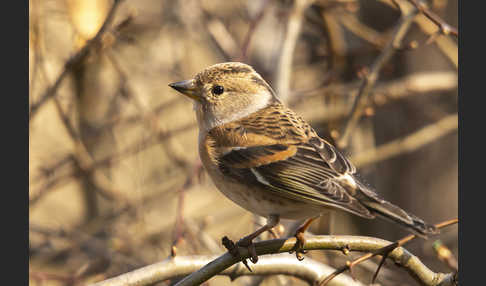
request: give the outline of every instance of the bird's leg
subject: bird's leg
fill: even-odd
[[[312,222],[320,216],[317,216],[306,220],[296,231],[294,235],[296,238],[296,243],[293,249],[293,250],[289,252],[292,253],[294,250],[296,254],[296,258],[301,262],[304,258],[303,254],[307,253],[306,252],[303,248],[305,241],[304,233],[309,227]]]
[[[254,232],[242,238],[237,242],[235,246],[243,247],[247,248],[251,256],[250,259],[253,263],[257,263],[258,259],[253,241],[253,240],[262,233],[271,229],[279,223],[279,215],[270,215],[267,219],[267,223],[263,226],[258,229]],[[229,252],[235,256],[237,254],[241,256],[239,252],[235,252],[234,249],[230,249],[227,247]],[[244,261],[246,266],[246,261]]]

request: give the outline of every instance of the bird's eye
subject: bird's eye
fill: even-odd
[[[214,85],[216,86],[213,86],[212,91],[213,94],[218,95],[222,94],[224,91],[224,90],[223,86],[218,85]]]

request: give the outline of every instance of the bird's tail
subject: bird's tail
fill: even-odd
[[[379,198],[377,194],[363,186],[361,189],[362,193],[367,199],[361,201],[371,212],[391,221],[395,222],[411,231],[421,237],[425,238],[429,235],[440,233],[438,229],[433,225],[427,224],[423,220],[412,214],[408,213],[399,207],[389,202]]]

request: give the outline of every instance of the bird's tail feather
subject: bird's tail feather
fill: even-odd
[[[370,190],[363,185],[361,185],[361,194],[366,198],[360,202],[367,207],[371,212],[391,221],[395,222],[411,231],[421,237],[425,238],[429,235],[440,233],[438,229],[433,225],[427,224],[423,220],[412,214],[408,213],[399,207],[389,202],[382,199],[374,192]]]
[[[364,203],[372,212],[386,219],[388,219],[410,230],[414,233],[421,237],[425,238],[429,235],[436,234],[440,232],[435,226],[427,224],[421,219],[413,215],[406,212],[400,208],[386,201],[378,202],[374,202],[372,201]]]

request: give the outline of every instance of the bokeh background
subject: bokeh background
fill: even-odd
[[[457,37],[441,34],[436,24],[419,12],[412,21],[399,45],[389,46],[405,11],[412,9],[409,1],[307,0],[233,0],[129,0],[121,1],[93,0],[29,0],[29,99],[30,103],[29,142],[29,278],[31,285],[80,285],[105,279],[167,258],[176,244],[177,255],[220,254],[225,251],[220,242],[224,234],[236,241],[263,222],[231,202],[218,192],[202,168],[197,153],[197,130],[191,101],[168,87],[168,83],[190,78],[207,66],[224,61],[241,61],[252,65],[277,91],[288,105],[309,121],[322,137],[337,144],[355,163],[365,181],[390,201],[431,223],[438,223],[458,216],[457,55]],[[370,221],[342,213],[322,218],[310,228],[311,233],[366,235],[391,240],[399,239],[409,233],[396,225],[379,219]],[[439,240],[457,256],[457,225],[443,230],[440,236],[425,240],[417,239],[405,246],[434,271],[451,272],[451,268],[437,257],[433,244]],[[342,131],[362,83],[382,56],[391,53],[378,71],[379,78],[360,109],[360,119],[346,143],[341,145]],[[240,278],[231,283],[229,277],[214,277],[207,285],[306,285],[293,277],[272,276],[257,278]],[[417,285],[403,269],[388,262],[376,281],[381,285]],[[453,27],[457,27],[457,0],[430,0],[425,2],[431,10]],[[335,267],[358,255],[329,251],[311,251],[308,256]],[[357,267],[357,279],[367,284],[380,260],[372,260]],[[280,230],[289,231],[296,222],[283,221]],[[157,285],[167,285],[175,281],[164,281]]]

